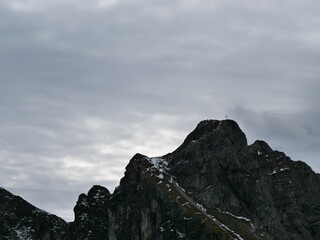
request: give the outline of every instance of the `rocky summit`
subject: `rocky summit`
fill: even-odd
[[[137,153],[130,161],[126,168],[125,175],[121,180],[119,185],[112,195],[104,186],[93,186],[87,194],[81,194],[74,209],[75,215],[74,222],[68,223],[57,217],[36,208],[19,197],[15,196],[3,189],[0,190],[0,239],[31,239],[48,240],[59,239],[136,240],[163,240],[180,239],[197,240],[201,239],[210,240],[320,240],[320,175],[315,173],[305,162],[291,160],[285,153],[272,150],[266,142],[257,141],[248,146],[245,134],[241,130],[236,122],[231,120],[207,120],[199,123],[176,151],[160,157],[148,157]]]

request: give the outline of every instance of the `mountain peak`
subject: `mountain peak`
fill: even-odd
[[[264,153],[268,153],[273,151],[271,147],[264,141],[260,140],[256,140],[254,143],[249,146],[249,151],[251,152],[255,151],[253,152],[258,152],[258,155],[260,155]]]
[[[76,221],[68,223],[44,213],[29,204],[0,188],[0,227],[0,236],[6,236],[6,239],[41,239],[61,239],[76,240],[94,239],[101,240],[112,239],[116,240],[127,239],[147,240],[184,239],[194,240],[203,239],[228,240],[272,240],[276,239],[289,240],[320,240],[320,177],[311,170],[305,163],[293,161],[283,153],[272,150],[266,142],[259,140],[248,146],[245,135],[234,120],[206,120],[199,123],[175,152],[159,157],[150,157],[140,154],[135,154],[126,167],[125,176],[121,179],[120,184],[111,195],[105,187],[94,185],[87,194],[81,194],[74,209]]]
[[[184,149],[189,145],[193,143],[200,142],[206,142],[219,141],[219,139],[228,139],[239,150],[243,149],[243,148],[247,147],[247,140],[245,135],[240,128],[237,123],[233,120],[228,119],[226,120],[205,120],[200,122],[196,127],[186,138],[182,144],[175,152],[178,152]]]

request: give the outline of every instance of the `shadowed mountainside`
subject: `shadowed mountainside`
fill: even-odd
[[[300,161],[293,161],[282,152],[272,150],[265,141],[257,141],[248,146],[245,134],[241,130],[236,122],[229,120],[206,120],[199,123],[195,130],[190,133],[180,147],[172,153],[159,157],[148,157],[137,153],[130,161],[118,188],[112,194],[103,186],[93,186],[87,194],[81,194],[74,209],[75,215],[75,222],[67,223],[57,217],[38,209],[3,189],[0,192],[1,213],[0,220],[0,239],[75,239],[144,240],[165,239],[252,240],[320,240],[320,176],[312,171],[311,167]]]

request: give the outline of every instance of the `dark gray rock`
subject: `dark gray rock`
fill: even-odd
[[[58,217],[35,207],[24,200],[20,197],[16,196],[2,188],[0,188],[0,240],[20,240],[25,239],[48,240],[74,239],[69,228],[69,225],[65,221]]]
[[[236,239],[255,240],[320,240],[320,176],[304,163],[299,161],[293,161],[282,152],[275,151],[266,143],[259,140],[248,146],[246,137],[236,122],[229,120],[220,121],[214,120],[207,120],[199,123],[195,130],[191,132],[177,150],[162,157],[150,158],[138,153],[130,160],[119,186],[112,194],[103,186],[93,186],[87,194],[81,194],[74,209],[75,221],[69,224],[63,223],[59,225],[63,234],[59,234],[48,227],[49,231],[42,231],[42,235],[49,232],[51,239],[73,239],[144,240],[191,239],[226,240]],[[1,217],[1,225],[6,226],[1,232],[8,240],[19,218],[19,226],[24,227],[28,226],[23,217],[30,216],[33,222],[35,217],[29,212],[16,210],[9,199],[5,208],[7,213],[16,212],[15,224],[8,218]],[[46,224],[53,224],[45,220]]]

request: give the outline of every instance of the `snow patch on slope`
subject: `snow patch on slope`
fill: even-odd
[[[268,174],[271,175],[276,174],[284,171],[288,171],[291,169],[289,168],[280,168],[279,170],[275,169],[274,169],[272,173]]]
[[[20,228],[15,230],[16,233],[19,240],[31,240],[33,239],[31,235],[32,230],[33,231],[30,227],[23,226]]]

